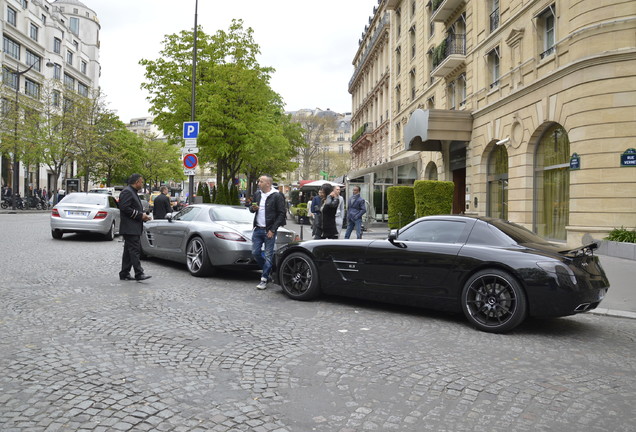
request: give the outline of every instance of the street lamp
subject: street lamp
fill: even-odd
[[[18,148],[18,131],[19,109],[19,99],[20,77],[30,71],[37,63],[37,60],[25,70],[20,72],[19,67],[19,62],[16,67],[15,107],[15,117],[14,140],[13,169],[13,182],[12,205],[12,210],[16,210],[17,197],[19,180],[19,171]],[[51,62],[47,60],[46,67],[52,67],[55,65]]]

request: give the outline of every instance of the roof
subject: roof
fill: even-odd
[[[68,4],[80,6],[85,8],[90,9],[84,4],[81,1],[77,0],[56,0],[52,3],[57,4],[57,3],[64,4]]]

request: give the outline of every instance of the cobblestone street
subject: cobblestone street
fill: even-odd
[[[222,271],[210,278],[193,278],[184,266],[155,260],[142,263],[152,279],[141,283],[117,279],[123,246],[118,236],[112,243],[95,236],[65,235],[62,241],[50,238],[48,214],[0,214],[1,261],[0,350],[0,431],[234,431],[275,432],[434,431],[636,431],[636,320],[584,314],[560,319],[530,320],[508,335],[492,335],[473,330],[462,316],[330,297],[311,302],[293,302],[274,284],[265,291],[256,291],[259,273]]]

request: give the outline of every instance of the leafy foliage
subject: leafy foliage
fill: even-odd
[[[388,212],[388,225],[390,229],[400,228],[415,220],[415,210],[414,187],[410,186],[394,186],[387,188]]]
[[[617,242],[636,243],[636,230],[630,230],[623,227],[619,228],[616,228],[609,232],[609,235],[604,239]]]
[[[446,181],[418,180],[414,182],[414,192],[416,211],[416,216],[418,217],[441,214],[450,214],[452,211],[452,207],[454,188],[454,183]]]

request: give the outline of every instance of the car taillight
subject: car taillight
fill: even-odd
[[[53,208],[55,209],[52,209],[52,211],[51,216],[54,217],[60,217],[60,215],[57,209]]]
[[[216,237],[221,239],[235,241],[241,242],[245,242],[247,241],[244,237],[239,234],[231,232],[216,232],[214,233]]]
[[[94,219],[105,219],[107,217],[108,213],[105,211],[100,211],[95,215]]]

